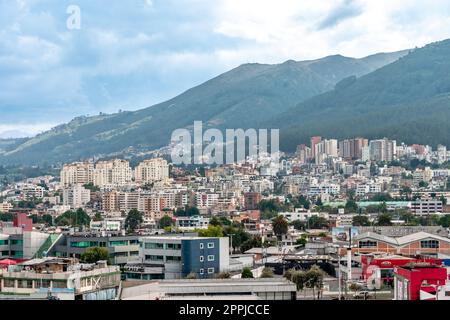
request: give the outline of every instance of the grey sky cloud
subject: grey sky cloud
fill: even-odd
[[[334,27],[344,21],[351,18],[356,17],[362,14],[363,10],[360,4],[353,0],[344,0],[329,13],[326,18],[321,21],[318,27],[319,30],[322,30]]]
[[[310,60],[333,54],[360,57],[382,51],[394,51],[417,46],[450,37],[449,0],[434,0],[432,4],[417,0],[322,0],[318,1],[298,0],[127,0],[92,1],[88,0],[0,0],[0,125],[43,123],[52,124],[65,122],[76,116],[143,108],[168,99],[221,73],[247,62],[280,63],[286,60]],[[82,17],[81,29],[73,31],[66,28],[66,7],[74,3],[80,6]],[[346,28],[332,28],[346,21]],[[0,127],[0,131],[14,130],[14,126],[6,128]],[[358,16],[362,19],[350,19]]]

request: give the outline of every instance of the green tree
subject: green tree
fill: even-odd
[[[223,228],[220,226],[215,226],[209,225],[207,229],[200,229],[195,231],[197,232],[199,237],[223,237]]]
[[[345,211],[349,213],[354,213],[358,212],[358,207],[357,203],[353,200],[351,200],[351,199],[347,201],[345,207]]]
[[[301,230],[305,230],[306,226],[305,222],[298,220],[296,220],[291,223],[291,224],[294,228],[295,229],[301,231]]]
[[[0,221],[5,222],[9,222],[13,221],[14,217],[12,213],[0,213]]]
[[[222,226],[222,224],[220,220],[216,217],[212,217],[210,220],[209,224],[213,226]]]
[[[320,299],[321,289],[322,291],[323,285],[323,281],[325,273],[317,266],[312,266],[311,269],[306,272],[305,277],[306,278],[304,282],[307,288],[309,288],[313,290],[313,296],[315,300],[315,291],[317,288],[318,292],[318,299]]]
[[[439,221],[439,225],[446,228],[450,227],[450,215],[444,215],[440,217]]]
[[[64,213],[60,216],[55,219],[55,224],[58,226],[75,226],[73,227],[89,226],[91,220],[89,216],[84,210],[80,208],[76,211],[68,211]]]
[[[370,226],[370,223],[368,217],[365,215],[355,215],[353,218],[352,226]]]
[[[305,246],[307,243],[308,242],[307,237],[304,233],[301,237],[296,240],[296,245],[298,245]]]
[[[143,222],[144,221],[142,213],[135,209],[131,209],[133,210],[130,210],[126,218],[125,222],[125,226],[126,230],[131,233],[138,229],[139,227]]]
[[[254,278],[252,271],[248,267],[244,267],[242,272],[241,274],[241,278],[245,279],[250,278]]]
[[[288,223],[286,219],[282,216],[277,216],[279,217],[274,218],[272,222],[272,224],[273,230],[276,236],[280,238],[288,232]]]
[[[383,213],[378,216],[377,223],[378,226],[392,226],[392,218],[390,214],[386,213]]]
[[[82,254],[81,255],[81,262],[86,263],[96,263],[99,261],[107,261],[109,265],[110,258],[109,253],[109,252],[106,248],[96,247],[91,247],[93,248],[89,248]]]
[[[321,229],[328,228],[329,224],[329,222],[325,218],[317,216],[312,216],[308,219],[308,223],[307,224],[309,229]]]
[[[173,220],[170,216],[166,215],[162,217],[159,222],[159,227],[162,229],[173,226]]]
[[[102,213],[97,212],[94,217],[93,220],[93,221],[97,222],[102,221],[104,220],[102,215],[100,214]]]

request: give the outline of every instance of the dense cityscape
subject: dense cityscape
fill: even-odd
[[[173,165],[165,153],[131,164],[129,160],[117,159],[68,163],[58,168],[59,174],[29,178],[4,183],[0,195],[0,299],[121,300],[174,300],[187,297],[191,299],[288,300],[393,300],[448,300],[450,289],[448,273],[450,261],[450,153],[445,146],[407,145],[387,138],[376,140],[357,138],[338,141],[317,136],[307,145],[299,145],[295,154],[279,154],[280,163],[275,163],[260,156],[239,163],[210,166],[193,166]]]

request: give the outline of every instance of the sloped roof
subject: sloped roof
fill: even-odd
[[[427,239],[433,239],[450,243],[450,238],[446,238],[441,236],[425,232],[419,232],[397,238],[381,235],[377,233],[371,232],[366,232],[355,237],[355,240],[362,240],[368,238],[373,239],[394,245],[399,246],[403,246],[408,244],[414,242]]]

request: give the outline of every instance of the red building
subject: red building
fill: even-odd
[[[393,283],[394,279],[394,269],[400,267],[417,264],[426,263],[430,265],[437,266],[442,266],[442,261],[438,259],[418,259],[396,255],[361,255],[362,275],[365,281],[376,280],[380,280],[380,283],[389,284]]]
[[[15,227],[19,227],[23,229],[23,231],[32,231],[32,226],[33,224],[32,219],[27,216],[27,214],[23,213],[17,213],[13,220],[13,226]]]
[[[447,269],[442,267],[423,264],[416,264],[416,266],[396,268],[394,272],[395,277],[394,284],[394,300],[438,300],[439,298],[442,300],[448,300],[449,297],[446,291],[446,285],[448,278]]]

